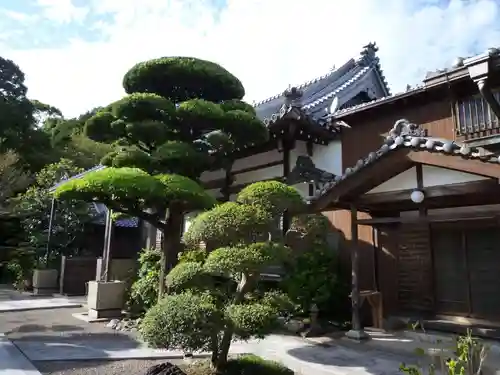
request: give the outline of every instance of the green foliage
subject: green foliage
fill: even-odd
[[[190,250],[184,251],[179,253],[178,256],[179,263],[186,262],[194,262],[203,263],[207,257],[208,256],[208,252],[206,250],[202,249],[193,249],[195,250]]]
[[[293,217],[291,222],[290,229],[298,232],[304,235],[321,240],[326,240],[326,236],[330,231],[332,226],[330,222],[326,216],[320,213],[315,214],[306,214],[298,215]]]
[[[229,320],[234,328],[234,334],[244,340],[254,337],[259,338],[263,338],[279,326],[277,318],[279,312],[277,312],[271,305],[255,302],[257,303],[233,304],[226,307],[225,314],[226,318]]]
[[[211,349],[210,345],[214,332],[217,332],[223,324],[223,318],[214,298],[207,293],[194,293],[190,291],[183,292],[185,293],[166,295],[159,303],[148,310],[140,325],[140,331],[144,339],[151,345],[155,347],[168,348],[182,348],[187,351],[195,351],[200,350],[207,351]]]
[[[232,100],[227,100],[220,103],[222,110],[226,112],[238,110],[248,112],[250,115],[255,116],[256,112],[253,106],[241,100],[235,99],[230,99]]]
[[[295,212],[301,210],[304,206],[305,202],[297,189],[284,183],[276,181],[265,181],[254,183],[241,190],[237,197],[237,202],[247,205],[259,206],[273,216],[278,216],[286,211],[291,212]]]
[[[475,375],[482,374],[483,370],[484,362],[487,356],[488,348],[479,340],[473,337],[469,328],[466,335],[462,335],[457,337],[452,348],[444,348],[442,347],[438,350],[439,364],[439,368],[433,363],[427,366],[427,375],[434,375],[438,373],[449,375]],[[398,369],[403,373],[413,375],[425,375],[425,370],[422,366],[416,365],[407,366],[403,362]],[[425,355],[425,351],[421,348],[417,348],[417,354],[421,355]],[[415,324],[412,329],[416,329],[419,324]],[[443,342],[436,342],[441,346]]]
[[[180,263],[170,271],[166,278],[166,283],[170,291],[194,288],[192,289],[207,287],[210,285],[211,279],[205,270],[202,263],[196,262],[189,262],[185,261]]]
[[[227,364],[222,371],[216,373],[220,375],[245,375],[249,374],[268,375],[293,375],[294,372],[278,362],[266,360],[252,354],[245,354],[229,360]],[[208,361],[198,361],[189,365],[185,370],[188,375],[215,375],[216,372]]]
[[[344,282],[343,278],[339,277],[338,270],[338,261],[335,249],[331,249],[326,243],[316,242],[308,249],[291,257],[285,268],[285,275],[282,281],[282,287],[294,302],[300,307],[303,312],[309,312],[312,305],[316,304],[321,312],[331,310],[332,306],[339,308],[342,303],[348,299],[347,290],[347,286]]]
[[[217,64],[199,59],[187,57],[165,57],[139,63],[127,72],[123,81],[123,85],[127,93],[155,93],[176,103],[198,98],[216,102],[233,99],[241,99],[245,93],[241,82],[229,72]]]
[[[258,293],[256,286],[261,274],[268,265],[280,266],[290,255],[290,250],[282,244],[266,241],[274,219],[271,212],[266,211],[259,205],[229,202],[217,206],[206,212],[200,214],[194,219],[184,237],[187,248],[192,250],[181,255],[182,261],[170,271],[167,277],[167,283],[174,294],[166,297],[152,309],[147,321],[141,329],[147,341],[157,346],[168,348],[182,348],[186,350],[210,350],[212,354],[212,363],[220,371],[226,364],[230,344],[234,335],[244,339],[263,336],[273,331],[278,325],[278,317],[288,312],[293,305],[289,299],[278,293]],[[273,205],[264,205],[274,212],[279,212],[276,207],[287,211],[286,203],[293,205],[296,201],[287,197],[292,196],[287,189],[280,190],[285,197],[280,200],[280,194],[271,189],[259,193],[260,202],[278,202]],[[206,255],[205,250],[199,247],[202,242],[215,248]]]
[[[35,183],[24,192],[13,199],[14,212],[21,217],[21,222],[24,229],[24,239],[28,246],[38,249],[46,249],[52,201],[52,194],[48,191],[54,185],[64,179],[83,171],[77,167],[69,160],[61,158],[60,162],[48,165],[35,176]],[[84,233],[84,225],[92,219],[87,203],[70,199],[63,202],[56,202],[56,211],[53,219],[51,241],[51,250],[53,254],[71,255],[79,250]]]
[[[198,177],[201,173],[203,171],[208,168],[208,160],[206,155],[196,149],[190,144],[184,142],[174,141],[168,141],[156,149],[152,154],[152,167],[157,171],[167,170],[173,173],[182,174],[189,177],[194,178]]]
[[[250,242],[255,238],[259,238],[264,234],[268,233],[272,220],[270,215],[258,207],[240,204],[233,202],[227,202],[197,216],[192,223],[184,235],[184,241],[188,247],[195,248],[202,242],[219,247],[236,245],[242,242]]]
[[[55,192],[55,197],[63,199],[80,199],[90,201],[94,200],[107,203],[113,206],[113,209],[126,213],[134,214],[148,207],[158,205],[165,207],[173,203],[181,204],[186,209],[204,209],[212,207],[215,203],[215,199],[208,194],[198,183],[186,177],[178,175],[160,175],[152,176],[139,168],[106,168],[100,170],[92,171],[80,178],[71,180],[58,187]],[[124,202],[129,202],[127,206]]]
[[[140,254],[139,259],[139,267],[137,276],[131,287],[127,304],[130,309],[135,313],[143,313],[151,308],[158,301],[158,288],[160,268],[160,264],[161,252],[155,249],[143,249]]]
[[[266,266],[280,264],[286,259],[290,249],[278,243],[266,242],[258,242],[252,244],[233,247],[218,248],[210,253],[205,261],[204,267],[208,272],[233,276],[237,275],[239,277],[242,273],[249,274],[258,274],[263,271]]]
[[[34,249],[26,247],[21,247],[10,250],[6,260],[2,263],[8,274],[7,279],[13,282],[13,284],[16,288],[21,290],[24,289],[24,281],[30,278],[37,262],[37,255]]]

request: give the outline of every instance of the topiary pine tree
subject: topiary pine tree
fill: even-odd
[[[241,191],[235,202],[227,202],[197,216],[184,236],[185,243],[196,253],[196,257],[187,257],[169,272],[167,279],[167,284],[171,292],[156,305],[147,312],[141,323],[140,330],[145,340],[153,346],[172,349],[181,348],[186,351],[209,350],[212,354],[212,363],[219,371],[226,365],[231,342],[234,336],[243,339],[254,337],[263,337],[277,327],[278,317],[291,306],[286,296],[275,292],[260,294],[256,292],[256,282],[267,266],[281,264],[291,255],[288,248],[280,241],[269,240],[276,216],[302,208],[303,202],[301,195],[296,189],[279,182],[266,182],[253,183]],[[200,242],[208,244],[216,250],[206,252],[203,258],[199,256]]]
[[[101,109],[85,123],[85,134],[95,141],[114,144],[117,148],[103,159],[102,164],[111,167],[89,173],[80,179],[67,182],[56,191],[56,196],[63,198],[77,198],[104,203],[113,210],[136,216],[150,223],[164,233],[161,276],[175,263],[179,249],[183,223],[183,216],[187,211],[211,208],[216,203],[200,185],[198,179],[204,171],[229,167],[236,149],[265,141],[268,137],[267,127],[257,118],[252,106],[242,101],[244,89],[240,81],[225,69],[214,63],[194,58],[182,57],[166,57],[139,63],[126,73],[123,83],[127,96]],[[163,293],[163,277],[160,277],[160,298]]]

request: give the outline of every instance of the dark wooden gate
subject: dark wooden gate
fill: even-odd
[[[437,313],[468,316],[478,318],[500,321],[500,258],[500,228],[493,222],[471,222],[462,224],[433,226],[432,231],[432,245],[434,258],[435,308]]]

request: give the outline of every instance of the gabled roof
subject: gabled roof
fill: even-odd
[[[419,163],[440,166],[444,166],[461,171],[478,174],[490,177],[500,178],[500,156],[490,153],[481,147],[472,147],[449,140],[427,136],[425,131],[403,119],[397,121],[383,145],[378,149],[361,158],[354,166],[347,168],[343,174],[334,178],[323,186],[309,202],[312,207],[319,210],[325,208],[328,203],[338,201],[348,194],[355,194],[356,190],[366,179],[378,179],[383,180],[386,176],[382,176],[383,172],[388,175],[399,167],[404,170],[414,163]],[[380,169],[375,176],[363,175],[370,169],[378,165]],[[432,155],[422,155],[426,153]]]
[[[335,97],[342,98],[343,94],[347,95],[347,100],[338,100],[341,104],[357,94],[349,89],[360,87],[365,80],[374,75],[377,79],[380,90],[383,96],[390,96],[390,91],[380,66],[379,59],[376,55],[378,49],[374,43],[370,43],[362,50],[360,59],[351,59],[339,68],[331,71],[324,75],[294,87],[301,92],[301,99],[300,107],[304,114],[316,121],[321,125],[327,123],[325,119],[329,112],[328,111]],[[272,123],[283,111],[283,105],[286,104],[286,91],[254,104],[257,115],[263,122]]]
[[[428,90],[455,81],[469,77],[467,66],[468,61],[472,61],[485,56],[492,56],[496,61],[496,66],[500,65],[499,59],[500,57],[500,48],[489,48],[486,53],[476,55],[465,58],[458,57],[451,67],[427,73],[422,83],[412,87],[408,85],[406,90],[392,95],[388,94],[380,98],[353,106],[337,110],[336,112],[328,115],[328,118],[332,118],[339,119],[349,115],[376,107],[427,91]]]

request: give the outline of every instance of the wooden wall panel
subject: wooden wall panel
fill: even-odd
[[[373,232],[371,227],[367,226],[359,226],[358,230],[359,240],[359,252],[360,256],[359,273],[360,290],[374,289],[374,259]],[[334,211],[324,212],[334,227],[343,233],[343,239],[339,254],[341,266],[347,270],[351,269],[350,247],[351,245],[351,223],[350,212],[346,210],[338,210]],[[358,213],[358,219],[366,219],[371,217],[364,213]]]
[[[354,166],[360,158],[377,149],[382,145],[385,137],[396,121],[403,118],[420,125],[427,130],[430,136],[455,140],[456,136],[454,128],[454,124],[452,116],[451,101],[442,98],[442,100],[411,107],[400,107],[392,106],[385,110],[381,110],[376,113],[369,111],[346,117],[345,121],[352,127],[342,132],[342,151],[343,169]]]
[[[430,230],[428,225],[407,224],[400,226],[399,235],[398,283],[398,299],[401,310],[415,312],[425,312],[433,310],[434,305],[433,298],[433,274],[432,257],[430,235]]]

